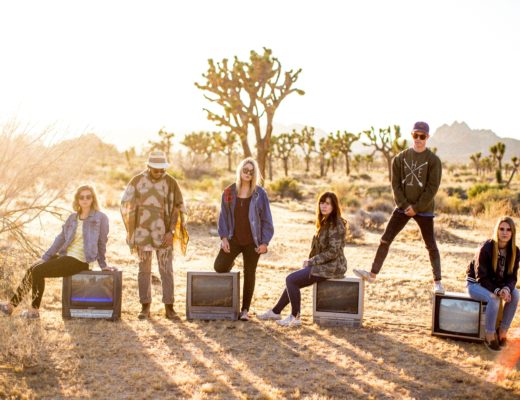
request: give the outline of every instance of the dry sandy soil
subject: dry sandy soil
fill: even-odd
[[[367,285],[363,328],[322,328],[312,324],[311,289],[303,290],[302,327],[295,329],[282,328],[271,322],[262,322],[253,317],[251,322],[185,321],[186,270],[211,270],[220,241],[205,227],[192,227],[188,255],[175,260],[175,307],[180,318],[172,322],[164,318],[159,285],[154,285],[153,319],[146,321],[138,321],[137,268],[124,243],[124,229],[116,209],[110,209],[111,229],[108,256],[109,263],[124,271],[123,318],[118,322],[86,320],[61,320],[61,279],[49,280],[43,302],[40,321],[27,321],[16,316],[0,319],[3,352],[0,361],[0,398],[78,398],[149,399],[162,398],[233,399],[253,398],[272,399],[302,398],[313,399],[345,398],[452,399],[520,399],[520,375],[517,369],[505,372],[505,378],[498,383],[489,378],[498,367],[497,357],[480,344],[449,340],[431,336],[431,272],[426,251],[414,223],[410,223],[393,246],[376,284]],[[262,312],[274,305],[284,286],[284,277],[291,271],[299,268],[308,251],[313,231],[314,210],[275,202],[272,206],[276,232],[267,255],[262,257],[257,272],[257,284],[253,301],[253,314]],[[493,221],[473,221],[459,217],[461,224],[448,223],[450,218],[442,217],[438,221],[445,287],[452,291],[464,291],[465,268],[479,241],[487,237]],[[367,232],[363,241],[348,245],[345,251],[349,265],[348,276],[355,267],[369,268],[381,232]],[[56,223],[45,230],[47,246],[59,227]],[[19,279],[26,265],[21,265],[14,280]],[[513,324],[519,328],[520,319],[517,315]]]

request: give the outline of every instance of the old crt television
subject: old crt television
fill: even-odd
[[[63,318],[96,318],[114,320],[120,319],[121,313],[122,287],[122,271],[83,271],[75,275],[63,278],[62,301],[62,314]]]
[[[346,277],[341,279],[331,279],[314,284],[313,293],[313,320],[315,324],[326,326],[343,326],[360,327],[362,322],[364,303],[364,281],[356,277]]]
[[[187,280],[186,317],[189,320],[195,319],[210,320],[237,320],[239,315],[240,295],[240,272],[219,273],[206,271],[187,271]]]
[[[485,308],[487,303],[483,303],[472,299],[468,294],[464,293],[447,292],[444,294],[433,294],[433,301],[432,330],[432,335],[468,340],[483,341],[485,333]]]

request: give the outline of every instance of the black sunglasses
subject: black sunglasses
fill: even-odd
[[[254,176],[254,169],[244,168],[242,169],[242,173],[243,173],[250,176]]]
[[[424,140],[428,137],[426,136],[428,135],[424,134],[413,133],[412,135],[413,139],[417,139]]]

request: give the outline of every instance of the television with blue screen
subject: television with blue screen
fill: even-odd
[[[210,320],[237,320],[239,315],[240,295],[240,272],[219,273],[207,271],[189,271],[187,274],[186,309],[186,318],[189,320],[195,319]]]
[[[432,335],[475,341],[483,341],[485,333],[485,310],[486,304],[479,301],[474,300],[466,293],[447,292],[443,294],[433,294],[433,301],[432,330]]]
[[[81,273],[63,278],[62,299],[62,316],[65,318],[97,318],[113,320],[119,319],[121,315],[122,285],[122,271],[82,271]]]

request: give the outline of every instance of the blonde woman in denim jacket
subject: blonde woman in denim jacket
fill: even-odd
[[[255,159],[249,157],[241,161],[236,170],[236,182],[226,188],[223,193],[218,224],[218,232],[221,239],[221,248],[214,264],[215,270],[220,273],[230,272],[236,257],[242,252],[244,263],[244,270],[243,301],[239,320],[248,321],[250,317],[248,313],[255,286],[255,277],[257,264],[261,254],[267,253],[269,243],[274,233],[273,224],[268,197],[264,189],[257,184],[261,178],[258,165]]]
[[[67,219],[60,234],[56,237],[52,245],[39,260],[28,269],[21,283],[9,302],[0,304],[0,310],[6,315],[11,315],[14,310],[20,303],[27,293],[32,289],[32,299],[31,308],[23,312],[22,316],[29,318],[38,318],[41,301],[45,287],[45,278],[54,277],[64,277],[73,275],[90,268],[90,264],[96,260],[102,270],[113,269],[107,266],[105,257],[107,240],[109,229],[109,222],[107,216],[99,210],[97,198],[94,188],[88,185],[83,185],[77,189],[74,196],[73,205],[74,212]]]

